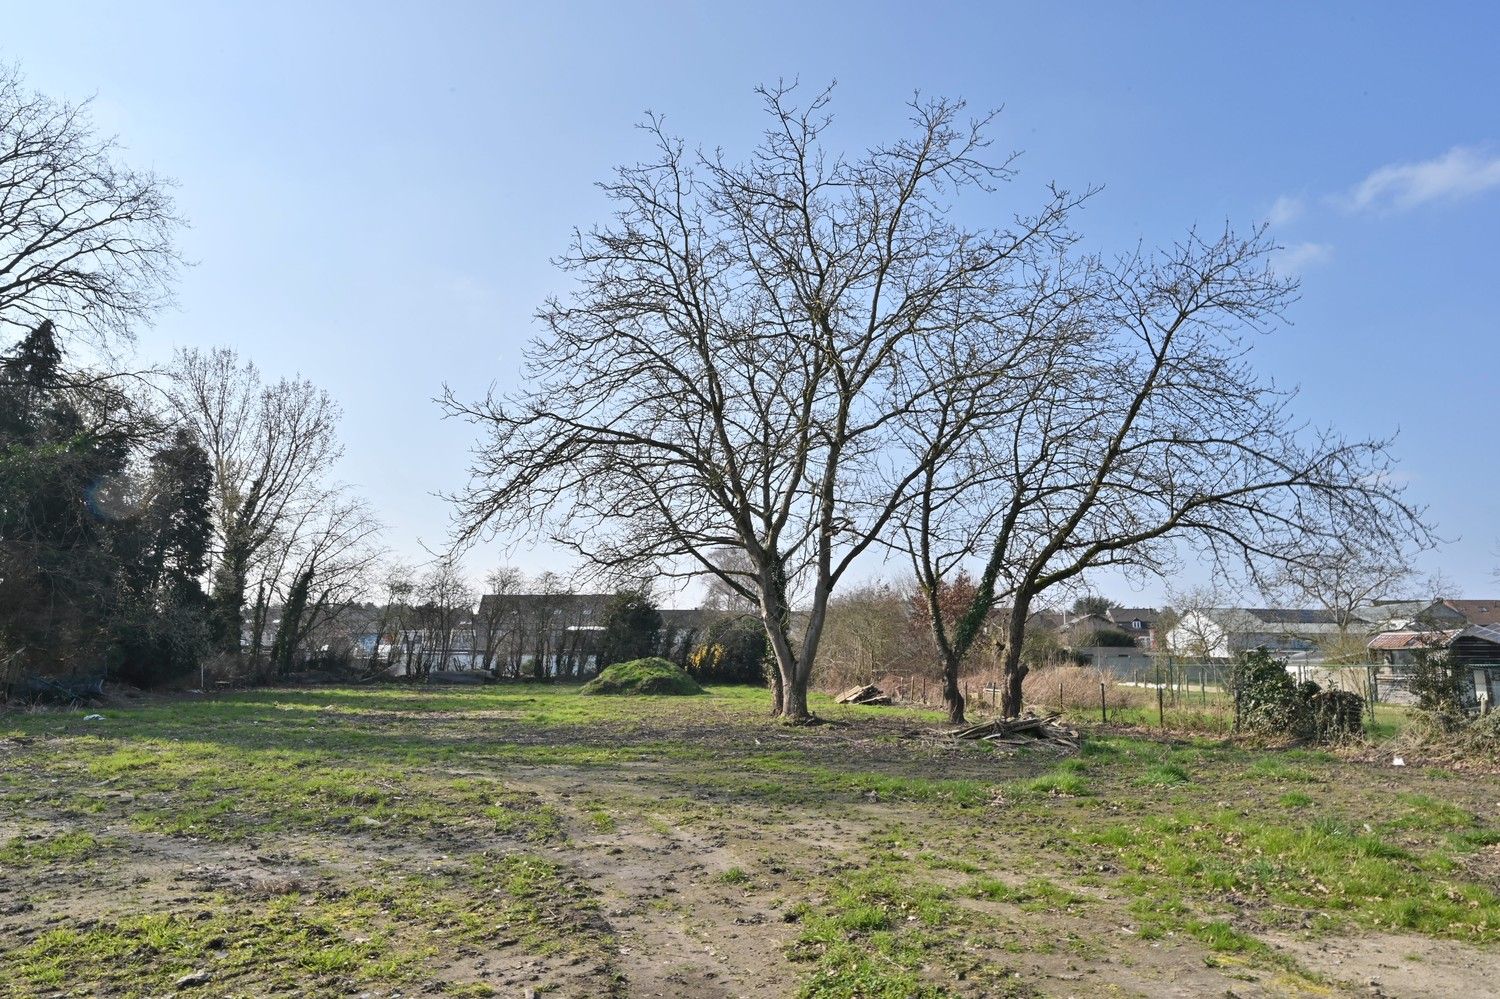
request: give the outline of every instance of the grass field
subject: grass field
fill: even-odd
[[[725,688],[694,698],[586,698],[568,688],[496,687],[451,689],[300,689],[136,702],[88,722],[83,711],[0,714],[0,995],[739,996],[895,997],[1075,995],[1491,995],[1500,977],[1500,788],[1493,779],[1350,762],[1319,751],[1255,751],[1213,741],[1091,733],[1079,757],[1012,756],[942,739],[939,716],[890,708],[814,707],[840,724],[788,729],[765,718],[765,692]]]

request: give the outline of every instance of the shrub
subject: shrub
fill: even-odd
[[[703,694],[704,690],[699,684],[674,664],[664,659],[652,657],[611,665],[583,687],[580,693],[592,695],[631,694],[670,695]]]
[[[696,644],[687,655],[687,672],[699,682],[734,684],[764,684],[766,675],[767,641],[765,632],[759,620],[754,617],[717,621],[708,627],[702,641]]]
[[[1459,672],[1449,661],[1446,654],[1420,651],[1414,655],[1409,684],[1410,692],[1417,697],[1418,705],[1422,710],[1449,714],[1462,714],[1462,684]]]
[[[635,661],[644,656],[650,656],[657,650],[662,626],[661,616],[652,597],[643,590],[628,590],[615,594],[609,601],[603,622],[605,630],[601,640],[601,661],[607,664]]]
[[[1362,731],[1364,702],[1362,696],[1349,691],[1329,690],[1314,693],[1308,698],[1312,713],[1313,736],[1321,741],[1334,740],[1353,737]]]
[[[1325,742],[1350,736],[1362,730],[1364,702],[1357,694],[1341,691],[1324,691],[1314,682],[1295,683],[1287,671],[1285,660],[1274,658],[1264,647],[1240,653],[1231,671],[1230,688],[1235,698],[1238,725],[1253,732],[1270,735],[1287,734]]]
[[[1235,699],[1239,724],[1252,731],[1270,734],[1292,732],[1298,728],[1298,716],[1306,701],[1306,692],[1300,690],[1287,671],[1285,660],[1274,658],[1264,647],[1243,652],[1237,658],[1231,670],[1230,687]]]
[[[1403,741],[1411,745],[1433,747],[1500,758],[1500,710],[1472,719],[1459,714],[1439,711],[1419,711],[1412,713],[1410,722],[1402,734]]]
[[[1101,628],[1087,633],[1074,643],[1077,647],[1084,648],[1097,647],[1128,648],[1135,647],[1137,643],[1136,638],[1124,630],[1118,629]]]

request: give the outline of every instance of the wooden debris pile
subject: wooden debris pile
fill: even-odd
[[[879,705],[892,705],[892,698],[875,685],[865,685],[852,688],[838,695],[835,700],[840,704]]]
[[[1014,719],[996,719],[950,732],[950,738],[985,741],[997,747],[1053,750],[1069,753],[1078,751],[1081,740],[1079,732],[1060,723],[1056,714],[1043,717],[1031,716]]]

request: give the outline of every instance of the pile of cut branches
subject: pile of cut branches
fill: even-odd
[[[952,739],[985,741],[995,746],[1014,749],[1025,748],[1054,750],[1069,753],[1078,751],[1081,740],[1079,732],[1060,723],[1056,714],[1044,717],[1031,716],[1014,719],[998,719],[955,730],[948,734]]]

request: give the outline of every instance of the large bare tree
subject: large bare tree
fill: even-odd
[[[937,635],[945,658],[960,661],[978,639],[997,606],[1011,607],[1003,640],[1004,714],[1018,714],[1026,668],[1020,653],[1028,609],[1043,593],[1105,566],[1164,578],[1188,551],[1220,570],[1263,575],[1269,567],[1314,564],[1357,537],[1373,550],[1398,551],[1431,543],[1430,529],[1396,483],[1388,439],[1351,439],[1298,421],[1289,407],[1295,396],[1262,377],[1248,362],[1248,336],[1274,325],[1296,288],[1268,266],[1273,247],[1260,232],[1243,239],[1228,231],[1208,240],[1193,234],[1160,254],[1135,254],[1117,262],[1088,257],[1062,272],[1067,304],[1055,320],[1046,364],[1013,405],[996,409],[1000,417],[968,436],[960,459],[945,464],[909,520],[920,575],[938,579],[972,555],[980,566],[976,596],[950,633]],[[945,562],[923,548],[936,537]],[[949,714],[961,715],[963,705],[950,697]]]
[[[0,349],[47,319],[69,335],[84,337],[96,347],[130,336],[133,327],[148,321],[169,298],[170,284],[180,260],[172,239],[181,222],[175,214],[169,181],[149,172],[132,170],[119,161],[117,142],[96,132],[85,105],[66,103],[28,90],[17,68],[0,64]]]
[[[578,279],[570,299],[549,301],[538,315],[545,330],[529,352],[524,389],[471,404],[448,396],[448,408],[480,425],[470,488],[457,498],[461,536],[540,526],[605,572],[654,565],[667,576],[710,575],[758,608],[775,660],[776,711],[789,720],[806,719],[808,683],[833,591],[852,564],[887,532],[924,468],[938,460],[967,432],[962,417],[929,431],[953,380],[994,380],[988,344],[996,325],[1011,314],[1026,265],[1065,238],[1058,225],[1071,200],[1057,191],[1037,214],[994,229],[967,230],[952,222],[949,200],[1009,177],[1009,158],[988,155],[989,114],[967,121],[962,102],[914,100],[908,134],[850,159],[824,150],[829,93],[799,106],[789,88],[762,90],[768,123],[763,139],[744,162],[689,152],[653,117],[646,123],[657,153],[650,162],[621,168],[602,188],[616,206],[613,222],[579,235],[559,264]],[[750,571],[726,571],[717,552],[740,551]]]
[[[180,350],[174,359],[168,391],[178,415],[203,445],[214,471],[213,517],[215,533],[214,565],[211,571],[218,643],[224,651],[238,652],[248,578],[262,560],[292,546],[299,523],[311,523],[321,502],[328,500],[326,478],[342,450],[337,437],[338,408],[327,393],[301,378],[265,383],[256,365],[229,348]]]

